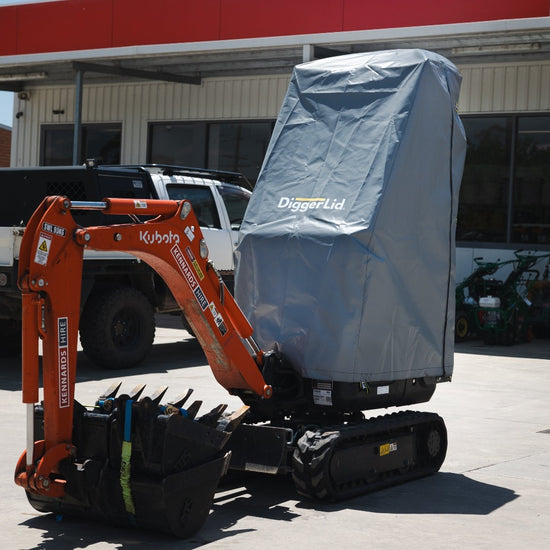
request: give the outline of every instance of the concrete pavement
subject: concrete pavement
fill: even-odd
[[[431,401],[413,409],[438,412],[446,421],[449,439],[447,458],[437,475],[337,504],[315,506],[297,498],[291,479],[249,475],[244,482],[222,486],[216,495],[210,517],[201,531],[192,540],[182,541],[158,534],[91,523],[66,517],[61,520],[36,512],[27,502],[24,491],[13,484],[13,469],[25,445],[25,418],[20,392],[20,361],[1,359],[0,380],[0,435],[3,449],[0,459],[0,549],[20,550],[111,549],[272,549],[292,546],[306,550],[335,548],[416,549],[522,548],[543,549],[550,548],[550,341],[543,340],[511,347],[488,347],[477,341],[457,345],[453,382],[439,385]],[[158,329],[154,350],[145,363],[127,373],[97,369],[80,355],[76,399],[88,405],[114,380],[123,378],[126,391],[141,382],[149,383],[151,391],[162,384],[170,385],[169,396],[173,397],[187,387],[194,387],[196,397],[205,401],[203,412],[223,401],[232,409],[240,406],[240,401],[231,397],[214,381],[198,344],[171,322]]]

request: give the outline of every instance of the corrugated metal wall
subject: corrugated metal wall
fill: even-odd
[[[153,121],[176,120],[274,119],[277,115],[288,85],[289,76],[281,75],[244,78],[218,79],[209,79],[199,86],[152,82],[142,82],[133,84],[84,86],[82,123],[111,122],[121,122],[123,126],[121,163],[145,162],[146,156],[148,123]],[[14,122],[14,152],[12,159],[12,166],[33,166],[39,163],[40,126],[46,124],[71,124],[74,119],[74,86],[63,87],[39,88],[30,91],[30,100],[17,100],[16,112],[22,113]]]
[[[496,113],[534,111],[550,111],[550,62],[540,62],[535,63],[482,65],[471,65],[460,68],[463,78],[459,104],[459,113]]]
[[[84,87],[83,122],[121,122],[123,126],[121,163],[138,163],[146,160],[148,122],[167,120],[275,119],[287,88],[289,75],[223,79],[208,79],[200,86],[150,82],[127,84]],[[459,106],[460,114],[474,113],[542,111],[550,111],[550,61],[546,62],[478,66],[474,65],[461,67],[463,82]],[[74,114],[74,86],[30,90],[30,100],[17,102],[16,111],[22,113],[14,122],[14,134],[12,166],[33,166],[39,163],[40,126],[44,124],[72,123]],[[61,110],[64,114],[53,114]]]

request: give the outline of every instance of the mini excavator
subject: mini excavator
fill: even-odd
[[[29,501],[39,511],[77,515],[168,532],[180,537],[191,536],[205,522],[218,483],[235,453],[235,469],[245,469],[244,462],[255,464],[257,470],[276,473],[292,471],[299,493],[316,498],[340,499],[437,471],[446,453],[446,431],[441,417],[430,413],[402,413],[364,422],[357,411],[317,411],[288,362],[276,351],[264,353],[252,337],[252,328],[208,260],[206,245],[190,202],[107,199],[99,203],[73,202],[63,197],[47,197],[33,215],[22,239],[19,270],[24,312],[23,343],[23,400],[28,406],[27,447],[16,466],[15,481],[26,490]],[[90,411],[75,400],[75,385],[80,287],[84,249],[126,251],[148,263],[163,277],[188,319],[206,355],[217,382],[248,404],[227,416],[223,405],[197,418],[197,402],[184,409],[188,392],[175,400],[162,405],[163,388],[152,396],[140,398],[143,387],[117,397],[118,386],[109,388]],[[72,210],[98,209],[107,215],[156,216],[146,222],[82,228],[73,221]],[[39,341],[43,351],[43,402],[39,407]],[[434,384],[418,384],[420,401],[433,392]],[[144,231],[158,236],[154,245],[142,238]],[[310,428],[314,422],[324,426],[321,431]]]
[[[291,475],[299,495],[316,500],[342,500],[437,472],[447,453],[447,432],[442,418],[435,413],[403,411],[367,418],[362,411],[427,402],[438,383],[451,380],[453,355],[454,233],[465,138],[455,110],[459,79],[456,69],[440,56],[421,50],[399,50],[316,61],[296,68],[242,226],[235,300],[208,258],[208,250],[190,202],[107,198],[99,202],[73,201],[57,195],[45,198],[28,223],[21,244],[18,275],[23,304],[23,401],[27,407],[27,444],[14,473],[34,509],[163,531],[185,539],[200,529],[207,518],[218,482],[229,469]],[[165,387],[146,397],[140,385],[128,394],[119,394],[120,383],[109,387],[90,408],[75,400],[75,382],[83,257],[85,249],[127,252],[150,265],[169,287],[203,349],[216,381],[244,403],[238,411],[227,411],[223,404],[200,416],[200,401],[187,404],[191,391],[165,402]],[[130,222],[81,228],[72,216],[76,210],[98,210],[107,215],[130,217]],[[43,399],[39,398],[41,340]],[[359,147],[349,146],[352,135]]]

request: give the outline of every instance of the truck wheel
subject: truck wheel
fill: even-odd
[[[127,287],[117,287],[91,294],[88,299],[80,320],[80,339],[84,352],[93,362],[110,369],[129,368],[142,361],[149,352],[153,343],[155,331],[154,312],[152,305],[144,294],[135,289]]]
[[[22,336],[21,327],[21,322],[11,319],[0,319],[0,357],[15,357],[21,353],[22,344],[21,340]]]

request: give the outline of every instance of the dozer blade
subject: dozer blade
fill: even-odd
[[[240,410],[229,424],[221,415],[226,406],[220,406],[195,420],[196,404],[190,416],[184,409],[160,406],[156,395],[135,401],[126,394],[107,400],[103,395],[94,409],[90,410],[75,402],[73,441],[76,448],[76,457],[60,462],[60,473],[66,481],[65,495],[60,498],[53,498],[27,491],[28,498],[33,507],[42,512],[82,516],[120,525],[126,525],[166,532],[182,538],[189,537],[199,530],[207,518],[218,482],[227,470],[231,453],[224,448],[233,431],[247,413],[247,409]],[[38,405],[35,409],[35,434],[41,438],[43,408]],[[106,407],[100,406],[105,401]]]

